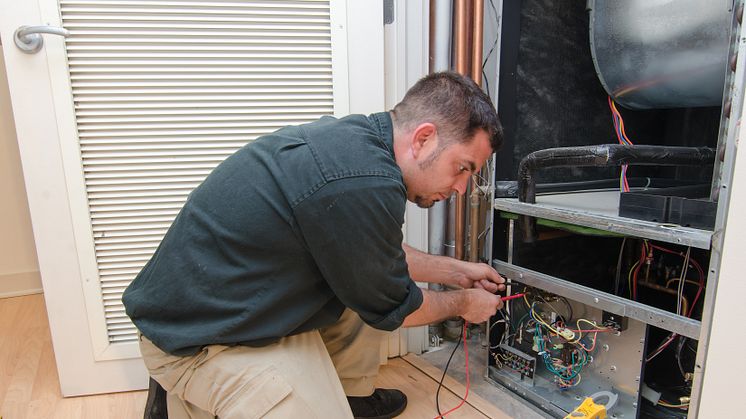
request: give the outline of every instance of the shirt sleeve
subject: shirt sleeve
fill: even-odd
[[[403,238],[402,229],[406,199],[404,187],[399,181],[385,177],[370,176],[339,179],[328,183],[294,207],[297,222],[306,243],[322,275],[335,294],[345,306],[358,313],[365,322],[376,329],[393,330],[400,327],[405,318],[423,303],[422,292],[410,278],[402,243]]]

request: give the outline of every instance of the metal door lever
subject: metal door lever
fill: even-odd
[[[57,35],[65,37],[69,37],[69,32],[66,28],[41,25],[39,26],[20,26],[14,33],[14,40],[17,47],[25,53],[30,54],[36,53],[43,47],[43,39],[41,35],[43,33]]]

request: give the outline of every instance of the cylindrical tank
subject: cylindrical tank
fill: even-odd
[[[591,0],[588,5],[590,16],[590,48],[599,79],[605,89],[616,102],[628,108],[641,109],[712,106],[720,106],[723,93],[732,16],[733,0]]]

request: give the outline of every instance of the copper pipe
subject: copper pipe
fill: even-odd
[[[474,0],[473,24],[471,72],[471,76],[478,86],[482,87],[482,71],[483,49],[483,37],[484,15],[484,0]]]
[[[468,41],[470,24],[469,26],[468,6],[469,0],[454,0],[454,6],[453,17],[454,21],[453,30],[453,38],[454,60],[455,71],[466,76],[470,75],[469,66],[469,56]]]
[[[471,69],[471,77],[479,87],[482,85],[482,73],[483,39],[484,0],[473,0],[473,7],[472,33]],[[482,202],[480,191],[472,185],[472,191],[470,195],[471,201],[471,213],[469,221],[469,260],[473,262],[477,262],[479,253],[479,222],[480,206]]]
[[[470,76],[469,59],[470,59],[469,48],[470,23],[469,10],[469,0],[454,0],[453,19],[454,19],[453,30],[454,33],[453,38],[454,60],[455,71],[465,76]],[[466,196],[462,195],[455,198],[455,258],[463,260],[465,251],[465,227],[466,205]]]
[[[466,35],[465,39],[467,52],[467,59],[466,65],[467,71],[466,75],[470,77],[471,74],[472,64],[473,32],[474,20],[474,4],[473,0],[468,0],[467,5],[466,14],[467,18]]]
[[[639,281],[638,285],[642,286],[669,294],[675,296],[679,295],[677,290],[672,289],[653,283],[649,282],[645,282]],[[681,303],[682,313],[688,313],[688,309],[689,303],[686,297],[682,295],[681,298]]]

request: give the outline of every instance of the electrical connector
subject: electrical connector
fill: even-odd
[[[558,328],[557,330],[558,334],[566,340],[570,341],[574,339],[575,337],[575,332],[569,329],[565,328]]]

